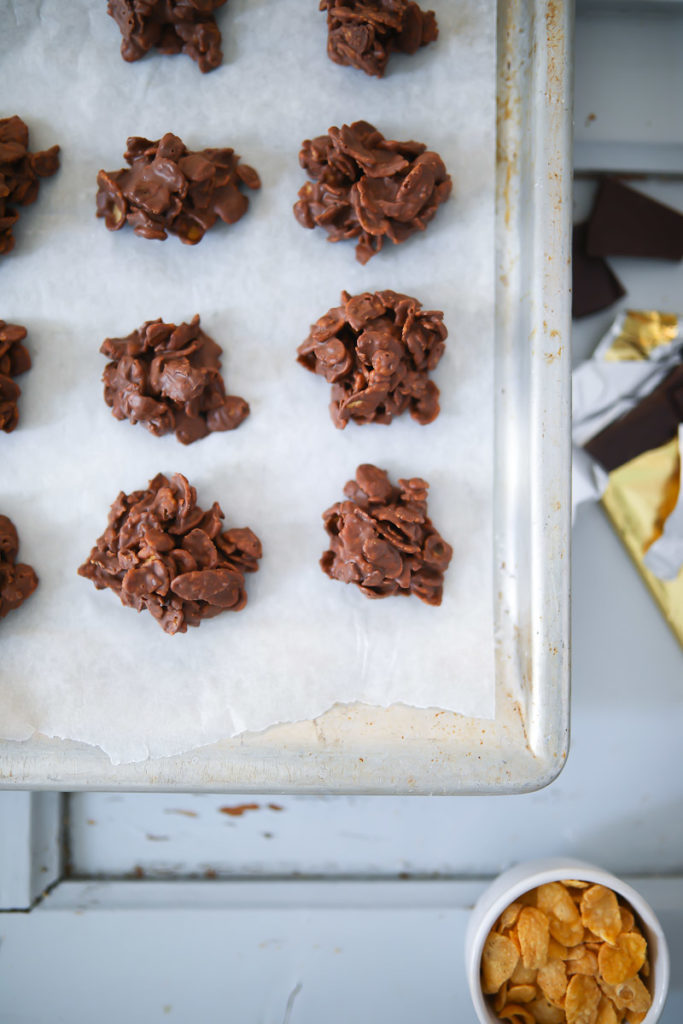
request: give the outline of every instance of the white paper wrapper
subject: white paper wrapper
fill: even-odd
[[[16,250],[0,264],[0,317],[27,326],[34,367],[21,381],[20,428],[0,441],[0,510],[15,520],[21,539],[20,558],[35,566],[41,584],[32,598],[0,624],[0,732],[4,738],[25,739],[35,731],[98,745],[117,762],[174,754],[243,731],[318,715],[339,701],[434,706],[488,718],[494,714],[492,607],[494,41],[494,0],[436,4],[440,39],[412,58],[395,57],[383,82],[332,64],[325,55],[325,19],[314,0],[232,0],[218,15],[224,38],[225,66],[203,77],[189,58],[152,56],[129,66],[119,56],[120,35],[102,0],[10,0],[0,11],[3,117],[18,113],[29,125],[32,150],[60,143],[63,167],[18,222]],[[158,472],[184,472],[205,508],[218,499],[230,525],[252,527],[264,544],[262,568],[248,579],[249,602],[243,613],[222,615],[183,635],[168,637],[148,614],[137,615],[75,573],[106,524],[107,512],[118,491],[139,489]],[[356,292],[388,287],[417,296],[427,308],[443,308],[450,333],[447,352],[433,377],[442,391],[442,413],[426,428],[405,417],[387,426],[334,428],[328,415],[329,387],[295,363],[295,351],[313,321],[338,301],[341,288]],[[454,195],[422,236],[383,252],[363,268],[355,262],[352,244],[328,245],[322,231],[304,231],[290,212],[305,176],[297,160],[301,140],[362,117],[393,138],[418,138],[441,154],[454,180]],[[326,541],[320,517],[361,462],[375,462],[396,477],[423,475],[431,485],[429,508],[434,524],[455,549],[440,609],[411,598],[369,602],[356,589],[328,580],[317,565]],[[128,228],[112,234],[93,216],[97,169],[120,168],[127,135],[159,137],[168,130],[177,133],[190,148],[230,145],[261,174],[263,187],[238,225],[217,227],[196,247],[140,239]],[[227,391],[247,398],[252,414],[236,432],[213,435],[188,448],[113,418],[102,397],[102,339],[127,334],[147,319],[187,320],[195,313],[223,350]]]

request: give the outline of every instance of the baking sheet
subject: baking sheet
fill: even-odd
[[[324,17],[302,0],[233,0],[219,16],[224,38],[225,66],[203,77],[188,58],[150,57],[132,66],[120,60],[118,29],[98,5],[16,1],[1,15],[3,115],[19,113],[30,126],[32,150],[60,142],[62,171],[44,185],[37,205],[19,220],[17,249],[0,267],[0,316],[27,325],[34,368],[22,381],[20,429],[1,441],[0,498],[21,532],[21,558],[36,566],[42,584],[31,600],[0,625],[0,730],[4,738],[23,739],[35,732],[99,745],[116,763],[173,754],[272,723],[313,718],[337,703],[439,707],[485,718],[494,714],[492,602],[494,37],[494,2],[435,3],[441,31],[439,42],[411,58],[396,58],[381,83],[326,60]],[[149,615],[137,616],[109,592],[98,592],[75,572],[104,526],[115,493],[140,488],[158,471],[183,471],[197,488],[200,504],[222,503],[228,525],[250,525],[264,541],[263,567],[248,580],[249,604],[239,615],[219,617],[182,636],[166,637]],[[442,391],[442,414],[426,428],[405,417],[390,425],[334,430],[328,415],[329,387],[294,363],[295,349],[317,317],[338,302],[338,293],[386,287],[416,295],[426,307],[443,309],[450,334],[447,352],[433,377]],[[416,137],[441,153],[455,181],[455,194],[422,237],[378,255],[364,268],[354,262],[352,245],[328,245],[321,231],[304,232],[290,212],[304,177],[296,159],[301,140],[357,118],[372,120],[388,137]],[[316,563],[326,543],[320,515],[364,460],[386,467],[392,476],[423,475],[431,484],[430,515],[455,550],[440,609],[413,600],[373,601],[323,576]],[[114,419],[102,399],[100,342],[158,316],[178,322],[197,312],[206,331],[223,346],[226,389],[249,400],[252,414],[238,431],[210,437],[188,448]],[[192,147],[231,145],[262,175],[263,187],[238,225],[214,230],[196,247],[139,240],[129,229],[111,235],[93,216],[96,171],[120,167],[128,134],[157,137],[170,129]]]

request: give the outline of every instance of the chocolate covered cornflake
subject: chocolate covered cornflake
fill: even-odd
[[[414,54],[419,48],[437,40],[438,28],[433,10],[425,12],[413,0],[320,0],[320,10],[327,10],[328,37],[327,50],[330,59],[339,64],[356,67],[372,76],[382,77],[392,51]]]
[[[97,589],[111,588],[118,594],[122,603],[139,611],[148,610],[167,633],[186,632],[188,626],[199,626],[202,619],[214,617],[226,611],[239,611],[247,604],[244,573],[256,571],[262,554],[260,541],[249,528],[234,528],[222,532],[223,511],[215,501],[207,512],[197,505],[196,491],[181,473],[169,479],[159,473],[149,484],[148,488],[127,495],[121,492],[111,507],[107,528],[77,573],[92,580]]]
[[[200,319],[197,314],[189,324],[168,324],[158,320],[145,322],[140,328],[124,338],[107,338],[99,350],[112,360],[103,371],[104,397],[116,419],[143,423],[152,434],[159,436],[171,432],[184,444],[189,444],[214,431],[232,430],[239,426],[250,412],[247,402],[238,396],[227,395],[220,370],[222,349],[199,327]]]
[[[443,355],[447,333],[441,311],[423,311],[419,300],[387,290],[353,296],[344,291],[341,296],[342,305],[331,309],[313,325],[307,339],[298,349],[298,362],[312,372],[322,375],[332,385],[330,411],[335,427],[344,428],[350,419],[360,424],[371,422],[388,423],[406,410],[421,424],[432,422],[439,413],[439,389],[428,377]]]
[[[11,520],[6,515],[0,515],[0,619],[4,618],[9,612],[19,607],[35,590],[38,584],[38,579],[32,567],[28,565],[16,562],[19,546],[17,531]]]
[[[145,238],[164,240],[170,233],[178,236],[185,244],[197,244],[219,218],[229,225],[238,221],[248,209],[249,199],[240,189],[243,185],[251,189],[260,189],[260,180],[256,170],[242,163],[232,148],[189,151],[177,136],[167,132],[161,140],[153,141],[139,137],[129,137],[124,158],[130,167],[110,172],[102,170],[98,173],[97,216],[104,219],[108,230],[119,230],[128,222],[137,234]]]
[[[313,180],[303,185],[294,208],[295,218],[306,228],[321,227],[328,232],[330,242],[357,238],[356,258],[363,265],[382,248],[385,238],[398,245],[416,232],[424,230],[438,208],[450,195],[453,183],[440,157],[420,142],[388,140],[368,122],[360,121],[340,128],[332,127],[327,135],[304,141],[299,156],[300,164]]]
[[[224,4],[227,0],[108,0],[107,11],[116,22],[122,34],[121,52],[123,59],[129,62],[137,61],[153,48],[164,54],[185,53],[197,63],[201,72],[210,72],[222,63],[221,36],[213,12]]]
[[[330,549],[323,553],[320,564],[324,572],[333,579],[356,584],[368,598],[381,598],[395,594],[407,596],[414,594],[429,605],[441,605],[444,575],[452,556],[452,549],[434,528],[427,514],[427,483],[420,478],[400,479],[398,488],[392,485],[386,472],[370,464],[358,466],[355,479],[346,484],[344,492],[348,500],[336,503],[323,514],[323,521],[330,540]]]
[[[10,434],[17,425],[19,417],[18,402],[21,390],[13,378],[31,369],[31,358],[23,342],[27,335],[26,329],[22,326],[8,323],[0,319],[0,430]]]
[[[59,168],[59,146],[55,145],[48,150],[34,153],[29,153],[29,129],[19,116],[0,119],[0,255],[9,253],[14,247],[13,227],[20,215],[14,207],[30,205],[38,198],[40,178],[52,176]]]

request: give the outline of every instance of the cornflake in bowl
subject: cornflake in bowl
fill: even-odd
[[[516,867],[518,882],[504,891],[500,886],[483,914],[478,903],[473,914],[478,936],[469,928],[467,958],[475,1007],[482,1022],[506,1021],[510,1024],[654,1024],[662,1010],[668,982],[668,956],[662,931],[650,908],[635,891],[604,871],[580,865],[569,878],[549,870],[521,878],[518,873],[527,866]]]

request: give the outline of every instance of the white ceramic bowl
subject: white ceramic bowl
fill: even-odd
[[[670,965],[668,948],[663,930],[652,909],[639,893],[617,877],[599,867],[578,860],[561,858],[546,858],[519,864],[500,875],[479,898],[470,916],[465,941],[465,958],[468,981],[475,1011],[481,1024],[500,1024],[500,1020],[488,1004],[481,990],[480,967],[483,946],[490,929],[503,910],[521,894],[548,882],[571,878],[602,884],[624,898],[630,905],[640,920],[647,941],[651,972],[648,983],[652,996],[652,1005],[642,1024],[656,1024],[663,1010],[669,986]]]

